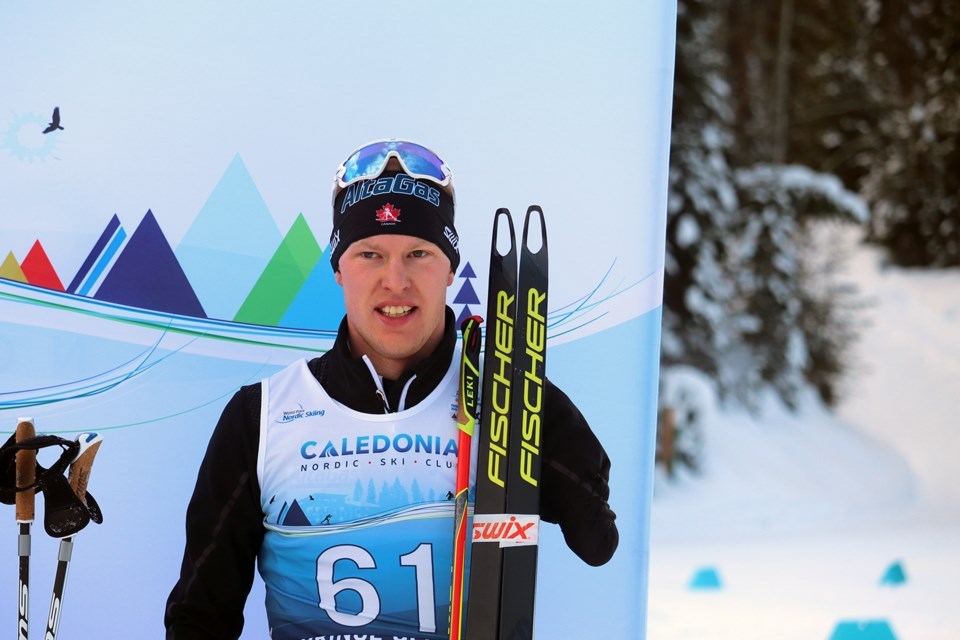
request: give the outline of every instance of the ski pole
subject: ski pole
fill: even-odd
[[[69,483],[71,488],[82,503],[86,504],[86,492],[93,461],[102,442],[102,436],[95,433],[84,433],[78,435],[76,439],[80,444],[80,448],[69,469]],[[73,535],[63,538],[60,542],[57,567],[47,624],[45,640],[56,640],[62,608],[63,595],[73,548]]]
[[[479,378],[480,324],[483,320],[476,315],[465,319],[461,326],[463,342],[458,393],[458,459],[457,463],[454,529],[454,547],[452,569],[450,624],[449,640],[460,640],[463,618],[464,572],[465,568],[467,509],[470,473],[471,442],[476,422],[476,411],[479,388]]]
[[[18,606],[18,639],[27,640],[29,629],[29,569],[31,549],[31,528],[35,514],[35,494],[36,450],[22,450],[16,452],[15,473],[15,488],[25,488],[16,493],[15,502],[16,520],[19,525],[18,550],[19,560]],[[22,442],[35,436],[35,428],[32,418],[18,418],[16,433],[16,442]]]

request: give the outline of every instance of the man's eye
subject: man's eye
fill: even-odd
[[[360,253],[360,256],[365,259],[371,259],[375,258],[377,254],[375,252],[369,251],[364,251]]]
[[[417,258],[426,257],[428,254],[426,250],[419,249],[411,252],[411,256]]]

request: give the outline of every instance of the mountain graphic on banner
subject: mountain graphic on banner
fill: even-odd
[[[461,326],[464,320],[474,314],[469,305],[480,305],[480,300],[470,281],[473,278],[477,277],[475,272],[468,261],[457,277],[464,279],[464,283],[453,301],[454,304],[463,304],[464,306],[457,319],[457,327]]]
[[[113,215],[67,288],[67,292],[85,296],[90,295],[95,285],[100,279],[126,239],[126,233],[119,220],[117,214]]]
[[[26,277],[23,272],[12,251],[10,251],[0,267],[0,277],[10,280],[26,283],[28,282]]]
[[[22,271],[28,282],[33,285],[59,291],[64,291],[63,285],[39,240],[36,240],[34,244],[21,264]]]
[[[233,321],[272,326],[279,325],[285,313],[292,303],[320,257],[322,252],[302,213],[300,213],[236,315]]]
[[[336,281],[330,261],[326,259],[329,254],[329,244],[324,250],[323,255],[315,265],[281,320],[279,326],[294,328],[336,331],[345,313],[342,289]]]
[[[345,313],[342,291],[329,264],[329,246],[322,250],[303,213],[298,215],[286,234],[282,235],[238,153],[233,159],[176,250],[172,248],[151,209],[130,236],[114,212],[66,288],[40,239],[36,240],[22,263],[12,251],[0,264],[0,277],[52,290],[152,311],[294,329],[335,332]],[[460,297],[475,298],[468,280]]]
[[[152,310],[196,317],[206,317],[204,310],[152,212],[149,210],[125,246],[94,296],[97,299]]]
[[[210,318],[233,319],[269,263],[273,252],[282,240],[282,234],[240,156],[236,154],[176,249],[177,258]]]

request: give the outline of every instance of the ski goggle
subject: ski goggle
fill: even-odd
[[[354,151],[339,167],[336,174],[333,192],[334,199],[340,190],[360,180],[376,178],[384,171],[390,158],[396,158],[406,173],[414,178],[427,179],[452,190],[452,171],[434,151],[416,143],[395,139],[386,139],[369,143]]]

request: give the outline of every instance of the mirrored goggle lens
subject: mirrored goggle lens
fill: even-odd
[[[417,177],[428,177],[442,184],[446,183],[449,173],[443,162],[434,152],[418,144],[402,141],[383,141],[368,145],[354,152],[343,164],[342,173],[339,177],[340,186],[344,187],[360,179],[376,177],[382,173],[391,154],[397,156],[407,172]]]

